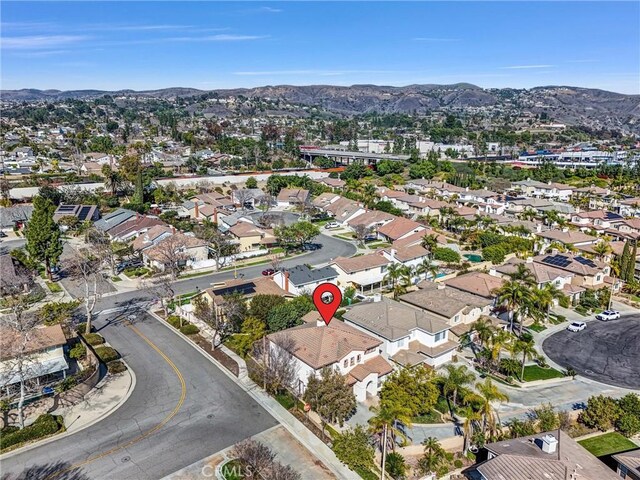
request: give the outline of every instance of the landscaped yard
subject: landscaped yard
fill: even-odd
[[[244,478],[244,476],[242,473],[242,463],[238,460],[232,460],[221,467],[221,471],[222,477],[226,480],[240,480]]]
[[[546,330],[547,327],[543,326],[545,325],[534,324],[527,327],[527,328],[538,333],[543,331]]]
[[[599,457],[633,449],[638,447],[632,442],[617,432],[605,433],[605,434],[579,441],[579,444],[595,456]]]
[[[543,368],[537,365],[526,365],[524,371],[524,381],[526,382],[540,380],[544,380],[556,378],[561,378],[565,376],[563,373],[553,368]]]
[[[62,292],[62,287],[57,283],[46,281],[47,286],[51,292],[52,293],[58,293]]]
[[[441,414],[433,409],[431,412],[425,415],[420,416],[411,418],[414,424],[430,424],[443,423]]]

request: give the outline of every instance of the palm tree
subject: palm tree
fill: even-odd
[[[368,183],[363,187],[362,194],[363,202],[367,207],[372,208],[373,204],[377,201],[377,191],[375,185]]]
[[[438,267],[432,264],[430,259],[426,258],[419,264],[415,268],[415,272],[416,276],[421,277],[423,274],[425,281],[430,274],[432,278],[435,278],[438,272]]]
[[[395,451],[395,438],[400,437],[405,444],[408,440],[404,432],[397,427],[397,422],[400,422],[409,428],[412,424],[411,412],[408,407],[387,402],[382,402],[378,407],[374,406],[370,407],[370,411],[374,412],[374,416],[369,419],[369,431],[376,436],[378,440],[378,444],[382,454],[381,472],[385,472],[385,464],[387,447],[390,445],[391,449]],[[391,437],[388,436],[390,431]]]
[[[383,279],[387,284],[391,283],[392,289],[394,289],[397,281],[400,277],[402,275],[401,270],[401,264],[393,262],[394,263],[389,264],[387,268],[387,272]]]
[[[510,330],[513,331],[514,320],[519,310],[532,304],[532,297],[530,288],[518,281],[511,280],[495,290],[497,304],[504,304],[509,312],[510,322]]]
[[[476,387],[480,396],[483,400],[483,404],[480,410],[483,421],[483,432],[486,432],[488,425],[495,425],[495,419],[498,415],[496,410],[493,408],[492,403],[498,401],[501,403],[509,400],[508,396],[499,390],[495,385],[490,378],[486,377],[484,382],[477,382]]]
[[[111,190],[111,195],[116,196],[119,190],[120,190],[124,183],[123,179],[121,175],[118,171],[114,170],[108,165],[104,164],[102,168],[102,173],[104,177],[104,184],[107,189]]]
[[[469,447],[469,441],[473,434],[476,427],[479,426],[479,423],[482,419],[481,413],[468,406],[463,409],[465,410],[460,412],[464,419],[462,426],[464,442],[463,449],[463,454],[466,455]]]
[[[516,270],[512,273],[507,275],[512,279],[510,280],[519,281],[527,285],[534,285],[537,283],[536,278],[532,271],[529,269],[525,263],[521,263],[516,265]]]
[[[393,292],[394,300],[397,300],[398,296],[407,292],[408,287],[412,284],[413,270],[408,266],[403,266],[398,269],[399,277],[399,281],[395,284],[393,288]]]
[[[422,247],[426,249],[429,253],[430,256],[432,251],[437,245],[438,243],[438,235],[436,234],[427,234],[422,237],[422,244],[421,242]]]
[[[435,473],[438,469],[446,460],[446,452],[435,437],[429,437],[422,441],[424,448],[424,454],[417,463],[420,471],[423,475],[427,475],[431,473]]]
[[[603,241],[596,244],[592,247],[593,252],[598,255],[599,260],[603,261],[605,256],[606,256],[613,251],[610,245],[607,241]]]
[[[455,408],[457,405],[457,396],[459,389],[471,383],[474,379],[475,375],[467,370],[467,366],[463,365],[458,366],[451,364],[444,366],[447,373],[447,375],[442,377],[443,381],[443,391],[447,396],[450,392],[452,395],[452,403]]]
[[[471,330],[475,332],[480,342],[481,349],[486,343],[488,343],[495,333],[495,329],[489,319],[484,317],[482,317],[476,321],[472,325]]]
[[[521,338],[514,342],[511,348],[511,352],[514,357],[518,355],[518,354],[522,354],[520,380],[524,382],[524,372],[525,366],[527,359],[533,360],[539,357],[539,355],[535,348],[535,343],[531,337],[525,339]]]
[[[513,334],[502,329],[496,329],[493,333],[489,341],[489,349],[490,353],[489,357],[492,366],[497,365],[500,357],[500,353],[504,347],[510,344],[513,338]]]
[[[562,300],[565,296],[562,291],[557,288],[555,284],[551,283],[546,283],[542,288],[538,288],[533,291],[533,301],[536,308],[532,311],[544,312],[545,323],[548,323],[550,308],[555,305],[555,300]]]

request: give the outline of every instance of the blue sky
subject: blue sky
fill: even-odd
[[[469,82],[485,87],[528,87],[544,85],[569,85],[599,88],[626,93],[640,93],[640,2],[448,2],[393,2],[272,2],[268,3],[170,2],[2,2],[0,7],[2,16],[2,89],[32,88],[79,89],[150,89],[179,86],[207,89],[283,84],[323,84],[346,85],[365,83],[388,85]]]

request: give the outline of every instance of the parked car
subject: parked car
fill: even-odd
[[[116,266],[115,270],[117,274],[118,274],[125,270],[129,268],[135,268],[143,266],[143,262],[139,259],[131,259],[133,260],[128,260],[124,261],[117,265]]]
[[[327,229],[332,229],[339,228],[340,226],[340,224],[334,221],[326,224],[324,228]]]
[[[597,315],[596,314],[596,319],[603,321],[613,320],[621,318],[620,317],[620,313],[619,311],[611,310],[607,310]]]
[[[275,270],[270,268],[262,271],[262,275],[265,276],[270,276],[274,274],[275,274]]]
[[[578,332],[584,330],[586,327],[586,323],[581,321],[573,321],[567,328],[568,331],[574,332]]]
[[[377,235],[373,234],[368,234],[363,238],[364,242],[373,242],[377,240],[379,240],[378,239]]]

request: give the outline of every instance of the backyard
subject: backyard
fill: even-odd
[[[619,433],[615,432],[611,432],[579,441],[579,444],[595,456],[599,457],[613,454],[637,448],[637,446],[632,442]]]

